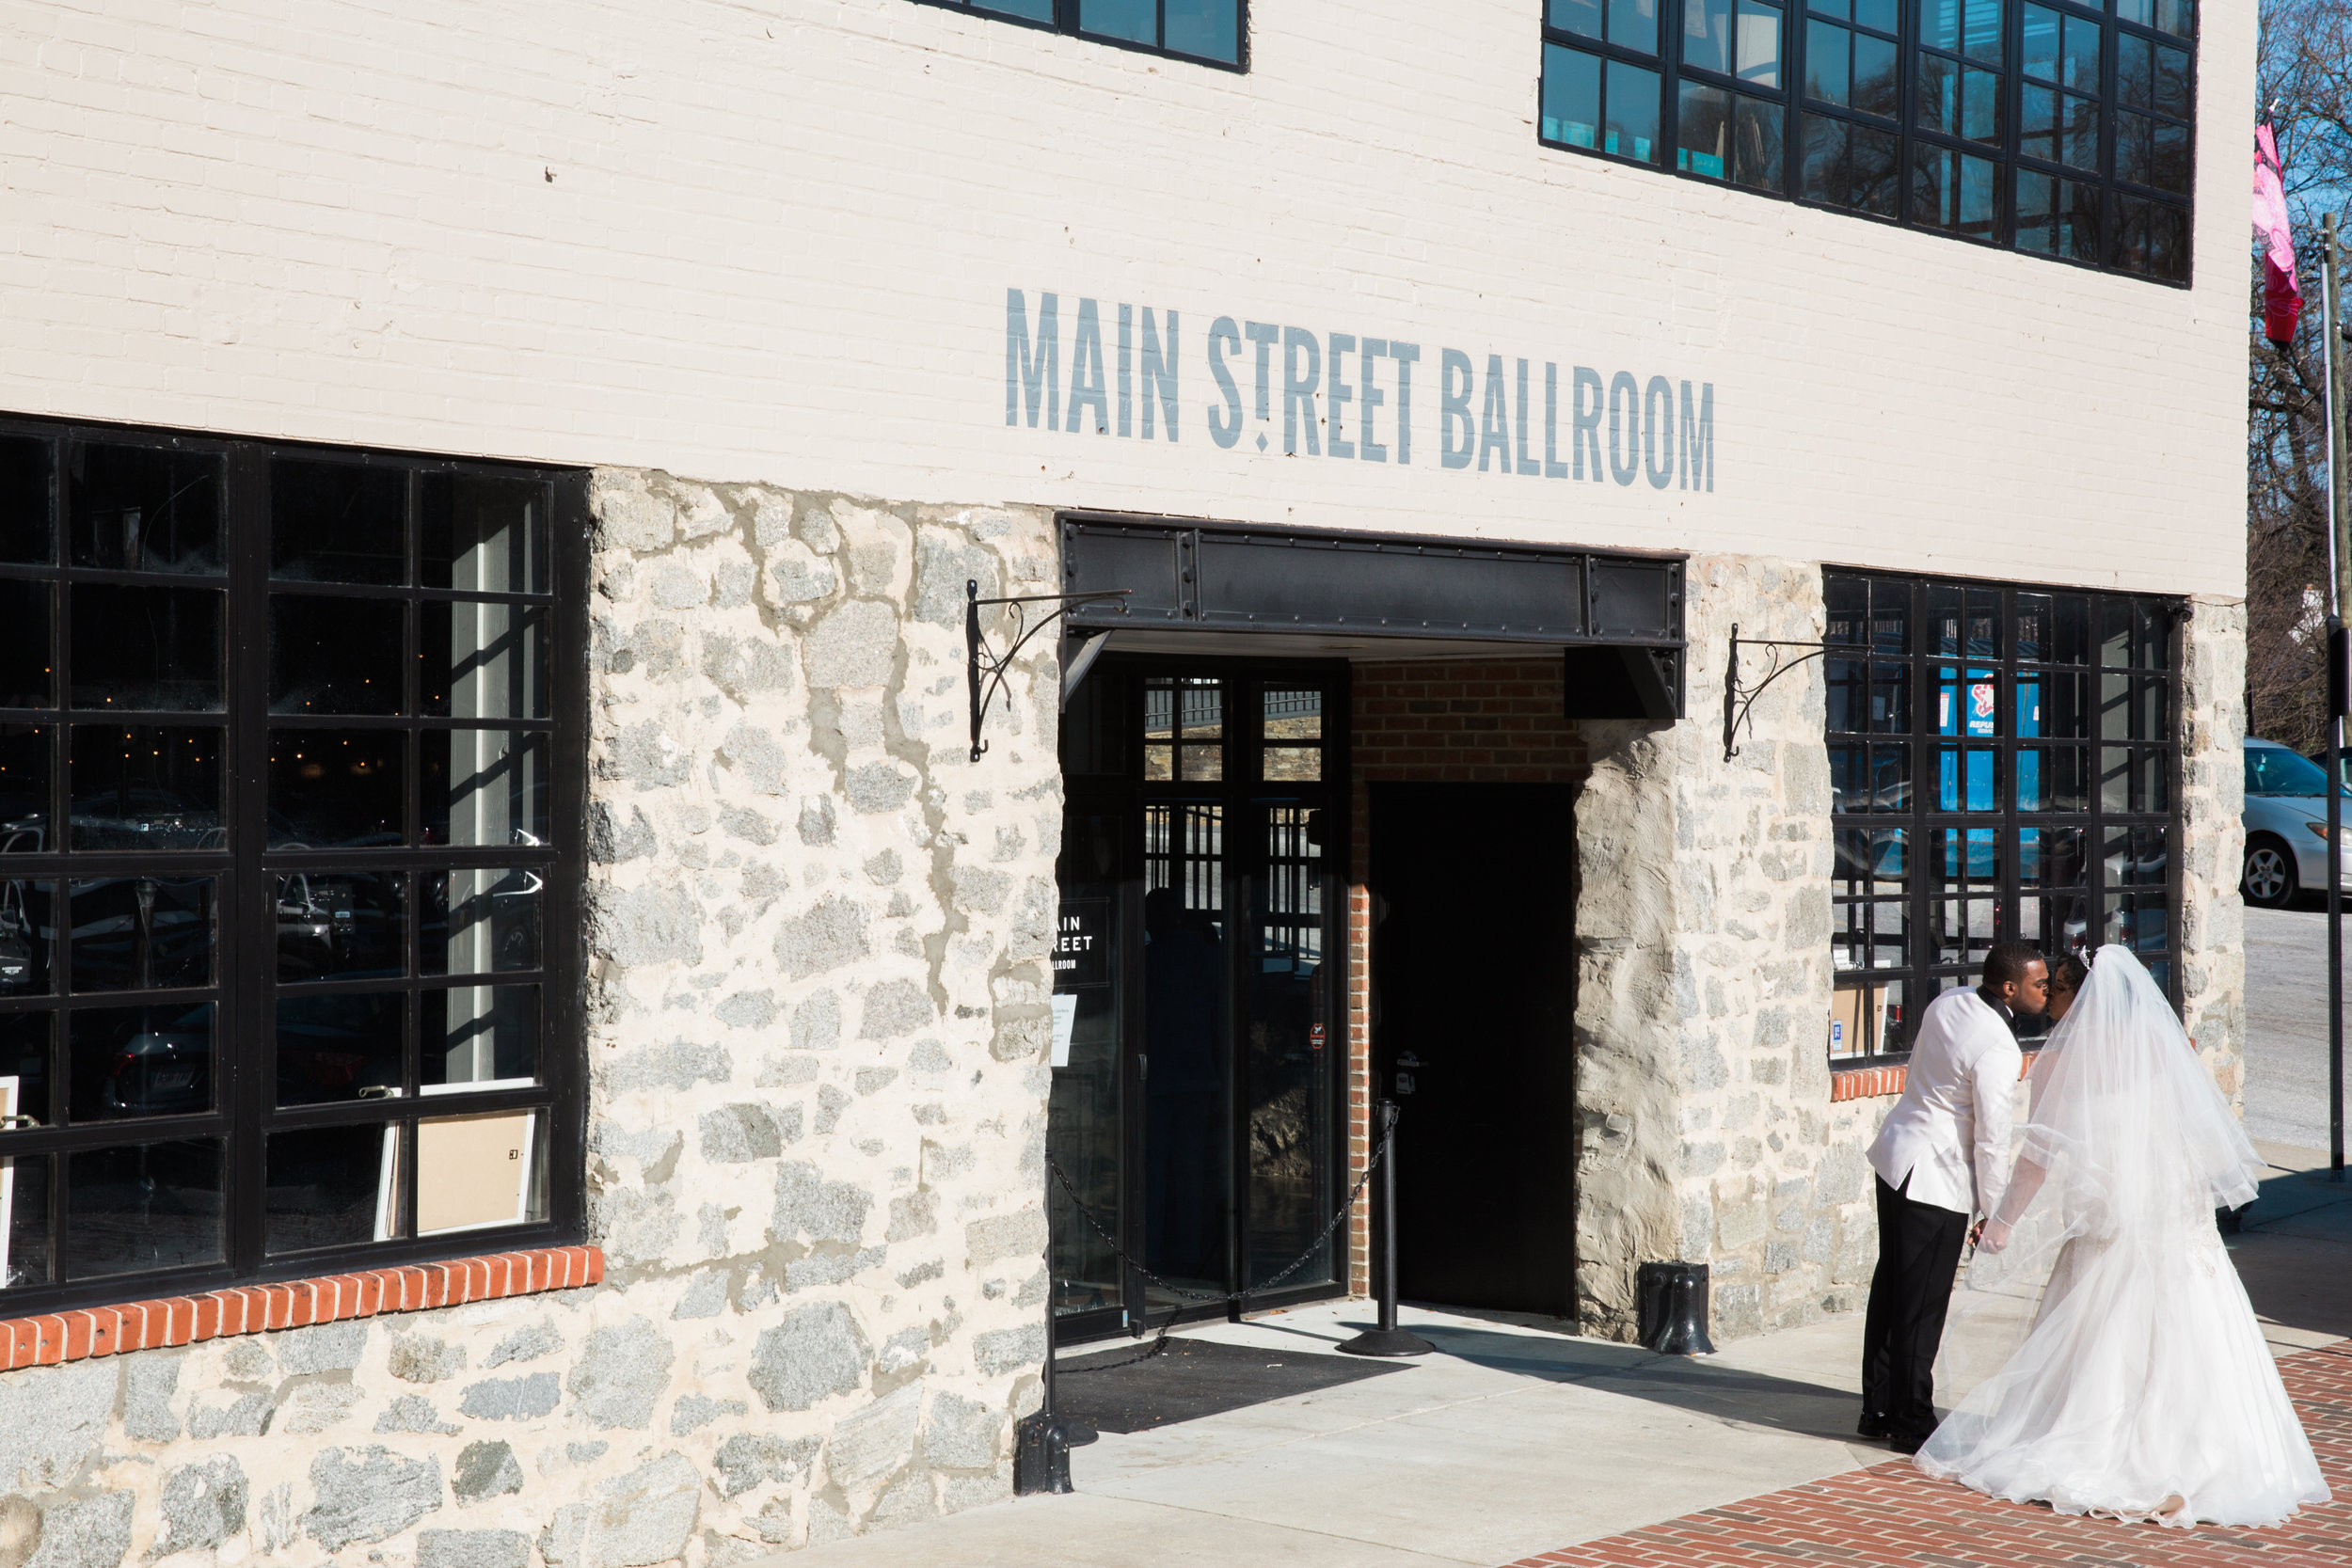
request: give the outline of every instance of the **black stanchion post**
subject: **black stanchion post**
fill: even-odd
[[[1383,1266],[1378,1310],[1378,1326],[1340,1344],[1336,1349],[1346,1354],[1370,1356],[1406,1356],[1428,1354],[1436,1348],[1432,1343],[1397,1326],[1397,1225],[1395,1196],[1396,1157],[1393,1139],[1400,1108],[1391,1101],[1382,1100],[1375,1110],[1380,1136],[1379,1223],[1383,1237]]]
[[[1057,1389],[1055,1312],[1050,1272],[1044,1327],[1045,1351],[1041,1377],[1041,1409],[1016,1423],[1015,1495],[1042,1493],[1057,1495],[1073,1493],[1069,1449],[1095,1441],[1099,1434],[1091,1427],[1063,1418],[1057,1411]],[[1054,1264],[1050,1239],[1046,1258],[1049,1272]],[[1049,1188],[1048,1214],[1052,1206]]]

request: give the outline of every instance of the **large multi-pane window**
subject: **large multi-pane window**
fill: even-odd
[[[1247,0],[921,0],[1001,19],[1025,23],[1096,40],[1237,69],[1246,66]]]
[[[577,479],[534,471],[97,428],[0,420],[0,1309],[322,1272],[350,1257],[415,1258],[559,1234],[579,1222],[577,1027],[580,652]]]
[[[1833,941],[1837,990],[1829,1042],[1834,1059],[1859,1060],[1905,1053],[1919,1010],[1942,989],[1974,982],[1994,942],[2021,939],[2054,956],[2117,942],[2131,947],[2175,1001],[2177,680],[2171,600],[1832,571],[1826,578],[1828,736],[1836,846]]]
[[[2021,251],[2180,284],[2188,281],[2193,125],[2195,0],[1546,0],[1539,135],[1544,142]]]

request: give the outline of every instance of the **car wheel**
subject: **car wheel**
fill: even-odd
[[[2247,903],[2266,909],[2285,908],[2292,903],[2299,890],[2299,879],[2294,856],[2287,847],[2271,837],[2264,836],[2250,840],[2246,852],[2241,890]]]

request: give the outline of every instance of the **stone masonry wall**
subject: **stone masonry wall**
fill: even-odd
[[[1756,702],[1735,759],[1724,760],[1720,719],[1731,623],[1747,638],[1819,641],[1825,624],[1819,567],[1754,557],[1694,557],[1687,577],[1687,719],[1677,725],[1585,724],[1593,772],[1580,799],[1577,1247],[1582,1323],[1586,1331],[1629,1339],[1635,1329],[1637,1264],[1677,1258],[1711,1263],[1713,1333],[1727,1339],[1857,1307],[1875,1248],[1863,1141],[1831,1117],[1824,1039],[1830,1003],[1830,797],[1822,678],[1818,659],[1782,677]],[[1743,650],[1742,670],[1751,684],[1764,673],[1764,651]]]
[[[603,470],[594,483],[589,1234],[608,1258],[601,1287],[128,1354],[0,1378],[0,1568],[117,1568],[133,1558],[436,1568],[707,1568],[1008,1496],[1012,1421],[1036,1404],[1046,1288],[1041,1205],[1047,973],[1059,816],[1050,650],[1026,658],[990,720],[990,754],[967,761],[962,612],[968,577],[989,593],[1053,590],[1050,522],[1038,512],[906,506]]]
[[[2179,953],[2185,1026],[2226,1095],[2242,1112],[2246,1036],[2244,913],[2240,884],[2243,862],[2246,615],[2244,600],[2200,596],[2191,600],[2191,614],[2180,641],[2184,662],[2182,711],[2182,924]]]

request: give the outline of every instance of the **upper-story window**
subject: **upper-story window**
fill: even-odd
[[[1104,42],[1236,69],[1246,67],[1247,0],[921,0],[981,14],[1038,25]]]
[[[2194,0],[1547,0],[1540,132],[1544,142],[1963,238],[2173,283],[2187,282],[2194,121]]]

